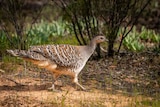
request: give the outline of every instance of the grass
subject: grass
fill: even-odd
[[[38,23],[34,24],[32,29],[30,29],[26,30],[26,36],[28,33],[28,39],[27,37],[26,43],[27,47],[34,45],[53,44],[68,44],[77,45],[79,44],[75,36],[73,36],[73,30],[70,24],[66,22],[61,19],[60,19],[57,21],[48,22],[43,20],[42,20]],[[154,52],[155,51],[159,52],[159,48],[157,46],[158,43],[160,43],[160,38],[159,34],[156,34],[153,30],[149,30],[144,27],[141,28],[141,32],[139,32],[135,29],[137,28],[135,26],[133,29],[124,40],[123,43],[124,48],[130,51],[135,52],[139,52],[152,48],[154,48]],[[4,55],[5,54],[6,54],[5,50],[12,47],[8,40],[7,39],[5,34],[2,30],[0,33],[0,54]],[[17,44],[17,40],[16,35],[12,34],[13,36],[12,35],[11,41],[15,44]],[[121,34],[124,29],[122,27],[117,35],[121,35]],[[117,44],[114,44],[116,48],[117,46],[118,48]],[[107,46],[107,44],[104,45]],[[152,46],[153,45],[155,46]]]
[[[151,100],[153,101],[149,100],[142,100],[144,101],[137,102],[136,105],[138,107],[160,107],[160,100]]]
[[[109,89],[109,87],[104,88],[106,89],[97,88],[97,87],[101,87],[101,82],[97,81],[96,83],[92,83],[92,80],[87,80],[91,83],[88,83],[96,86],[96,88],[94,86],[93,90],[89,91],[90,92],[77,91],[68,89],[63,91],[59,93],[48,92],[44,91],[39,91],[33,92],[35,91],[30,91],[29,97],[35,98],[37,101],[37,98],[39,98],[38,100],[42,102],[44,103],[42,104],[47,104],[51,105],[55,107],[159,107],[160,103],[158,95],[159,93],[157,93],[157,98],[149,96],[136,94],[139,91],[140,87],[134,86],[134,90],[131,95],[127,93],[123,92],[123,90],[116,90]],[[14,64],[13,63],[9,65],[6,62],[6,65],[3,65],[3,68],[13,71],[18,71],[15,69],[19,68],[19,67],[15,65],[15,67],[16,68],[12,69]],[[112,84],[113,80],[114,82],[113,78],[108,78],[107,76],[103,76],[106,77],[105,82],[107,84],[113,85]],[[101,69],[101,67],[96,65],[95,67],[94,65],[94,71],[95,69],[98,73]],[[22,90],[22,92],[16,91],[16,95],[21,95],[21,96],[25,95],[26,96],[28,94],[24,94]],[[95,80],[100,78],[98,74],[94,76]],[[89,69],[90,66],[87,66],[86,70]],[[6,59],[4,60],[9,60],[6,56]],[[13,59],[9,59],[11,60],[15,60],[13,56]],[[114,72],[114,70],[113,70],[109,72]],[[90,85],[88,86],[92,88],[92,86]],[[31,94],[34,93],[34,96]],[[91,72],[93,71],[89,71],[87,72]]]
[[[64,44],[77,45],[79,44],[77,41],[75,36],[64,36],[66,37],[59,36],[61,37],[56,37],[52,38],[53,44]]]
[[[140,52],[153,48],[157,49],[156,48],[157,46],[160,42],[160,35],[155,33],[155,32],[156,31],[147,29],[144,27],[142,27],[140,32],[137,31],[136,27],[133,27],[133,29],[127,36],[124,40],[123,42],[123,46],[128,50],[134,52]],[[121,35],[121,34],[124,29],[122,27],[119,32],[119,35]]]
[[[107,87],[109,89],[102,89],[104,90],[98,89],[103,86],[102,82],[97,81],[95,80],[101,79],[102,74],[99,76],[96,74],[93,81],[87,81],[90,82],[96,81],[95,83],[92,83],[94,87],[98,88],[97,90],[92,90],[91,92],[71,91],[64,91],[61,93],[59,93],[45,94],[49,97],[45,100],[43,100],[43,102],[52,104],[56,107],[106,107],[125,107],[123,106],[132,107],[150,107],[150,106],[154,107],[158,107],[160,106],[159,93],[156,94],[157,98],[152,98],[142,95],[141,96],[137,94],[139,91],[143,91],[143,89],[142,89],[137,86],[133,86],[134,89],[131,97],[128,93],[123,93],[115,92]],[[37,36],[35,35],[38,35],[39,31],[35,31],[38,33],[34,34],[33,32],[34,37],[29,39],[34,40],[29,43],[33,45],[48,44],[65,44],[78,45],[78,43],[75,37],[76,36],[68,35],[62,36],[61,34],[65,33],[65,30],[61,30],[58,34],[60,35],[55,37],[52,31],[52,35],[50,34],[51,28],[46,28],[50,30],[47,31],[46,37],[42,37],[46,34],[45,33],[41,35]],[[2,52],[4,52],[4,56],[2,57],[2,61],[3,61],[0,65],[0,70],[1,68],[5,71],[10,72],[8,73],[13,73],[13,71],[17,71],[18,68],[17,64],[23,64],[21,60],[17,58],[13,57],[9,57],[11,56],[5,54],[4,50],[8,48],[9,47],[8,42],[4,42],[6,38],[2,38],[0,45],[1,49],[3,49]],[[141,33],[144,35],[140,37],[142,38],[138,38],[143,40],[144,41],[148,41],[159,42],[156,36],[145,36],[145,33]],[[103,76],[105,77],[105,84],[109,84],[111,86],[114,80],[112,77]],[[101,68],[95,65],[93,70],[97,71],[101,71]],[[136,31],[132,32],[137,34],[134,36],[138,35]],[[33,41],[41,40],[38,42],[33,42]],[[46,24],[43,25],[45,26],[41,28],[45,28]],[[143,31],[144,31],[148,33],[144,28]],[[133,38],[131,39],[137,39],[137,37]],[[56,29],[60,29],[58,26]],[[117,61],[112,63],[116,63],[117,65]],[[51,27],[53,29],[52,24]],[[90,68],[86,68],[86,70],[88,69]],[[119,89],[121,92],[123,91]],[[64,27],[63,24],[62,27]],[[46,95],[42,96],[43,97]]]
[[[57,107],[159,107],[160,101],[156,100],[154,100],[151,98],[144,96],[139,96],[141,95],[135,96],[130,96],[121,94],[123,93],[109,94],[107,93],[102,91],[84,92],[72,92],[66,91],[59,95],[58,96],[57,95],[57,93],[53,93],[54,96],[56,96],[55,98],[51,100],[52,99],[47,99],[48,101],[49,102],[53,104],[55,107],[59,106]]]

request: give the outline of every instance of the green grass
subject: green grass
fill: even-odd
[[[140,32],[137,31],[136,27],[133,27],[133,29],[124,40],[123,43],[123,45],[127,50],[135,52],[141,52],[145,50],[147,50],[151,48],[155,48],[160,42],[160,35],[155,33],[155,32],[156,31],[147,29],[144,27],[142,27]],[[119,35],[121,35],[121,34],[124,29],[122,27],[119,32]],[[154,44],[154,46],[151,45]]]
[[[139,107],[160,107],[160,100],[142,100],[144,101],[136,102],[136,106]]]
[[[67,36],[71,34],[72,30],[69,23],[65,22],[61,20],[56,21],[48,22],[41,20],[41,22],[34,25],[32,29],[28,29],[30,30],[26,31],[26,35],[27,34],[29,35],[28,40],[28,44],[30,45],[45,44],[51,43],[54,42],[53,39],[55,37],[63,37]]]
[[[52,41],[52,44],[65,44],[78,45],[79,44],[75,36],[66,36],[62,37],[64,36],[61,36],[57,37],[53,37],[51,41]]]

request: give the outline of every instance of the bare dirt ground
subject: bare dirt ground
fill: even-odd
[[[52,77],[50,73],[42,69],[37,68],[29,63],[24,64],[23,61],[18,63],[14,62],[1,62],[0,65],[0,107],[150,107],[153,105],[152,101],[156,101],[158,106],[160,99],[160,55],[151,53],[134,54],[128,53],[126,54],[124,53],[119,56],[113,60],[106,58],[106,60],[102,59],[97,61],[93,60],[89,61],[79,76],[79,82],[89,89],[87,92],[79,90],[70,80],[68,77],[62,76],[60,79],[63,84],[60,88],[62,90],[59,92],[54,92],[46,90],[52,85]]]

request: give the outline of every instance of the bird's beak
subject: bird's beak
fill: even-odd
[[[108,42],[110,40],[106,39],[105,42]]]

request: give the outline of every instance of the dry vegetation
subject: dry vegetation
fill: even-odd
[[[88,92],[80,91],[75,85],[71,83],[69,78],[64,76],[60,78],[64,86],[60,86],[61,92],[55,92],[47,91],[47,89],[52,83],[52,77],[50,73],[42,69],[36,68],[35,66],[28,63],[24,64],[21,60],[9,62],[1,62],[0,65],[1,72],[0,73],[0,106],[5,107],[58,107],[120,107],[152,107],[150,106],[157,107],[160,105],[160,62],[160,56],[152,53],[145,53],[138,54],[124,53],[114,59],[116,60],[110,59],[105,60],[103,59],[96,61],[94,60],[90,60],[82,71],[80,75],[80,82],[90,90]]]
[[[80,90],[71,82],[69,78],[64,76],[60,78],[63,84],[63,85],[58,87],[62,92],[56,92],[48,91],[47,88],[51,86],[53,80],[51,74],[47,71],[43,69],[40,69],[33,65],[29,63],[23,62],[22,60],[7,56],[5,52],[8,47],[8,42],[1,40],[0,51],[0,107],[160,107],[160,54],[152,53],[122,53],[118,56],[113,59],[105,58],[97,60],[90,59],[85,67],[79,76],[80,83],[84,85],[89,91],[85,92]],[[139,30],[142,26],[146,26],[147,28],[154,29],[158,33],[160,32],[160,28],[159,24],[160,20],[160,7],[153,9],[150,7],[145,11],[148,13],[141,15],[136,25]],[[50,20],[54,16],[46,11],[53,12],[56,18],[57,18],[59,14],[57,10],[51,9],[52,10],[47,10],[41,15],[46,19]],[[30,1],[30,10],[39,9],[44,3],[33,4]],[[71,41],[65,38],[65,42],[73,43],[73,37]],[[53,42],[62,40],[58,38]],[[37,38],[41,38],[37,36],[35,40],[37,43]],[[14,11],[12,16],[16,15]],[[13,41],[14,45],[18,44]],[[6,5],[3,5],[5,9],[6,9]],[[43,42],[47,42],[43,38]],[[58,30],[63,31],[61,28]],[[4,14],[8,16],[10,14]],[[29,23],[28,19],[26,23]],[[64,35],[64,32],[61,33]],[[40,7],[36,7],[39,5]],[[46,33],[46,29],[44,32]]]

